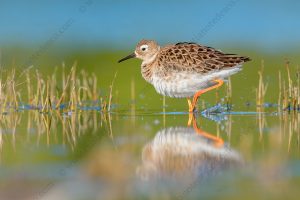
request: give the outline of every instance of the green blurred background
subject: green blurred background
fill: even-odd
[[[285,77],[285,61],[289,59],[292,72],[292,79],[297,80],[297,68],[299,61],[298,53],[300,48],[299,43],[300,26],[298,10],[299,2],[295,1],[284,2],[280,1],[239,1],[235,0],[214,2],[200,1],[156,1],[152,2],[144,1],[103,1],[83,0],[68,2],[52,1],[40,3],[35,1],[19,2],[2,2],[0,10],[0,20],[2,27],[0,33],[1,65],[2,69],[17,67],[19,73],[33,65],[32,70],[38,69],[44,72],[44,76],[54,71],[54,67],[61,68],[63,62],[69,68],[76,62],[79,70],[84,69],[97,75],[99,87],[103,89],[102,94],[106,94],[116,72],[118,72],[114,88],[116,101],[123,106],[130,104],[131,82],[134,81],[136,98],[136,102],[140,108],[145,107],[153,109],[160,109],[161,96],[157,94],[152,87],[142,80],[140,73],[140,61],[132,60],[118,65],[117,60],[127,55],[133,51],[137,42],[144,38],[155,39],[162,45],[184,41],[191,41],[214,47],[228,53],[234,53],[251,57],[252,61],[246,64],[242,72],[232,77],[233,93],[233,103],[240,106],[254,102],[258,79],[258,73],[263,59],[265,65],[264,74],[264,79],[268,86],[267,102],[276,103],[278,86],[278,69],[282,71]],[[184,100],[177,100],[167,99],[168,111],[186,109]],[[211,94],[205,94],[203,98],[213,102],[216,93],[212,92]],[[221,96],[224,96],[224,89],[221,89]]]

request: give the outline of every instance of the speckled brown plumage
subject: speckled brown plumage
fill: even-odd
[[[195,73],[199,73],[203,74],[208,73],[212,71],[220,70],[226,68],[231,68],[250,60],[248,57],[239,56],[234,54],[226,54],[220,51],[213,48],[204,46],[194,43],[178,43],[174,45],[169,45],[161,49],[158,55],[158,64],[163,70],[172,71],[187,71]]]

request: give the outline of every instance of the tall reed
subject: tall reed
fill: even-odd
[[[76,62],[67,73],[65,65],[62,65],[61,74],[61,81],[58,80],[59,76],[59,71],[56,67],[53,73],[47,76],[43,75],[39,70],[32,71],[26,69],[24,81],[16,77],[14,68],[5,73],[1,73],[0,82],[0,112],[4,113],[21,109],[33,109],[42,112],[49,112],[53,110],[70,111],[75,111],[79,108],[81,108],[86,105],[89,106],[91,105],[95,108],[110,111],[112,100],[113,83],[111,84],[108,97],[101,97],[97,77],[93,74],[88,74],[85,70],[81,70],[79,74],[76,69]],[[27,97],[24,103],[22,100],[23,96]]]

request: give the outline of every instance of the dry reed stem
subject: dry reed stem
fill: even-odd
[[[259,77],[259,80],[258,89],[256,89],[256,105],[257,105],[259,110],[263,109],[264,100],[268,86],[268,84],[265,84],[263,80],[264,63],[264,61],[262,61],[261,64],[261,69],[258,73]]]
[[[226,89],[226,100],[227,110],[230,110],[231,109],[232,101],[232,86],[230,77],[229,76],[226,86],[227,86]]]
[[[114,82],[116,78],[117,74],[117,71],[114,76],[113,80],[110,86],[109,100],[108,103],[108,112],[112,111],[111,110],[112,95],[113,88]]]

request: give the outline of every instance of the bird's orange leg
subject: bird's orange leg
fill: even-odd
[[[191,101],[188,97],[187,100],[189,108],[189,112],[192,112],[193,110],[193,106]]]
[[[188,97],[187,100],[189,108],[189,115],[188,126],[190,126],[194,118],[193,111],[194,108],[193,107],[190,99]]]
[[[194,112],[195,110],[195,108],[197,104],[198,99],[200,95],[216,88],[220,87],[224,82],[223,80],[219,79],[218,80],[214,80],[215,83],[216,81],[216,84],[210,87],[199,91],[195,93],[194,98],[193,96],[193,100],[192,107],[189,107],[189,112]]]
[[[222,140],[221,138],[208,133],[199,128],[198,128],[196,120],[194,118],[193,123],[193,127],[196,132],[200,135],[213,141],[215,146],[218,147],[222,147],[224,144],[223,138]]]

